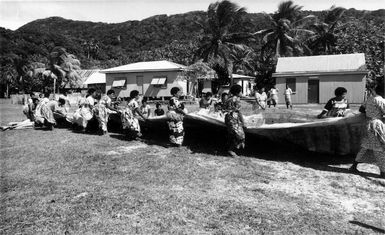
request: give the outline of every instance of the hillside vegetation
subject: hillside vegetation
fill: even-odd
[[[120,23],[112,24],[70,20],[58,17],[52,17],[31,22],[14,31],[0,28],[0,45],[1,85],[7,83],[17,87],[19,81],[13,77],[21,78],[31,63],[38,62],[47,65],[49,54],[57,47],[65,48],[67,52],[76,56],[80,61],[82,69],[107,68],[134,62],[165,59],[186,65],[190,65],[197,60],[196,53],[202,40],[207,34],[207,28],[208,12],[195,11],[183,14],[173,15],[158,15],[139,21],[128,21]],[[365,53],[366,55],[368,69],[373,69],[378,75],[383,75],[384,59],[385,10],[369,11],[361,11],[353,9],[348,9],[344,13],[338,23],[334,32],[337,39],[335,46],[326,54],[355,53]],[[248,71],[242,71],[251,74],[267,74],[266,70],[270,71],[274,70],[274,62],[260,56],[263,46],[262,37],[256,37],[246,43],[246,46],[254,50],[252,59],[248,62],[252,68]],[[246,13],[241,24],[231,26],[237,31],[245,33],[253,33],[271,27],[271,23],[264,13]],[[326,11],[315,12],[309,11],[300,11],[301,15],[315,15],[320,19],[325,16]],[[313,52],[304,52],[293,54],[297,55],[318,54]]]

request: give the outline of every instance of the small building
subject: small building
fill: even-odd
[[[334,90],[338,87],[344,87],[348,90],[347,97],[350,103],[362,103],[364,98],[365,86],[365,77],[367,73],[365,62],[365,57],[363,53],[357,54],[324,55],[316,56],[294,57],[284,57],[278,58],[276,73],[272,74],[276,82],[276,87],[279,91],[279,98],[283,103],[284,99],[284,93],[287,84],[296,94],[291,96],[293,104],[322,103],[326,103],[330,98],[334,97]]]
[[[87,85],[88,90],[89,88],[93,88],[97,90],[100,90],[105,93],[106,91],[106,74],[100,72],[100,70],[90,70],[90,73],[89,73],[87,78],[84,83],[84,84]]]
[[[250,76],[237,74],[232,74],[233,82],[233,84],[237,84],[241,86],[242,88],[242,94],[246,96],[246,95],[250,95],[252,86],[252,83],[254,79],[255,78]],[[221,86],[215,81],[216,77],[212,77],[214,78],[202,80],[202,86],[201,84],[202,89],[201,93],[213,92],[211,93],[224,92],[228,92],[230,88],[230,86]]]
[[[186,96],[188,89],[188,82],[183,75],[182,72],[186,67],[185,66],[168,61],[162,60],[164,61],[157,61],[141,62],[129,64],[104,70],[100,71],[106,74],[106,90],[113,89],[119,97],[129,97],[131,91],[138,90],[141,96],[153,98],[171,97],[170,89],[176,86],[180,87]]]

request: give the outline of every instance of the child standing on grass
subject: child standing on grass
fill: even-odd
[[[243,116],[240,110],[241,107],[240,102],[240,98],[242,95],[241,90],[242,92],[242,87],[239,85],[233,85],[230,89],[230,96],[227,100],[224,106],[224,110],[226,113],[225,118],[225,122],[227,129],[229,139],[230,143],[228,151],[228,154],[233,157],[237,157],[238,156],[234,151],[245,148],[245,137],[244,128],[245,126]]]
[[[169,132],[169,139],[172,145],[179,147],[183,144],[184,137],[184,133],[183,120],[185,114],[186,114],[183,107],[179,101],[179,98],[182,94],[182,90],[178,87],[174,87],[171,89],[171,93],[172,97],[169,102],[169,110],[167,113]]]

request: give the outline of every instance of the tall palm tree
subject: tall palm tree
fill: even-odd
[[[311,36],[308,41],[309,42],[309,46],[313,51],[314,54],[326,54],[331,51],[334,46],[336,45],[337,39],[336,35],[334,31],[345,11],[345,8],[332,6],[327,12],[322,22],[318,22],[309,26],[315,33],[315,35]]]
[[[274,49],[276,57],[285,56],[290,56],[294,54],[300,54],[304,53],[303,45],[302,41],[305,36],[313,34],[313,32],[304,28],[304,26],[307,22],[307,21],[316,18],[312,14],[305,17],[300,17],[300,11],[302,8],[302,6],[295,5],[292,1],[287,1],[279,4],[278,11],[272,15],[266,15],[269,19],[271,23],[272,27],[258,31],[253,35],[261,35],[263,40],[263,45],[262,49],[266,51],[267,47]]]
[[[235,48],[240,46],[240,44],[250,39],[251,34],[240,32],[234,32],[234,25],[239,24],[246,12],[245,8],[241,8],[236,4],[227,0],[222,1],[210,4],[207,10],[208,18],[205,29],[205,36],[200,41],[200,46],[196,54],[200,58],[212,65],[212,67],[218,74],[219,80],[223,83],[229,82],[229,78],[231,75],[231,71],[232,63],[230,57],[231,51]]]

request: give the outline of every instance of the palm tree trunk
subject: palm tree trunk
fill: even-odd
[[[9,85],[7,81],[6,86],[6,97],[4,98],[8,98],[9,96]]]

